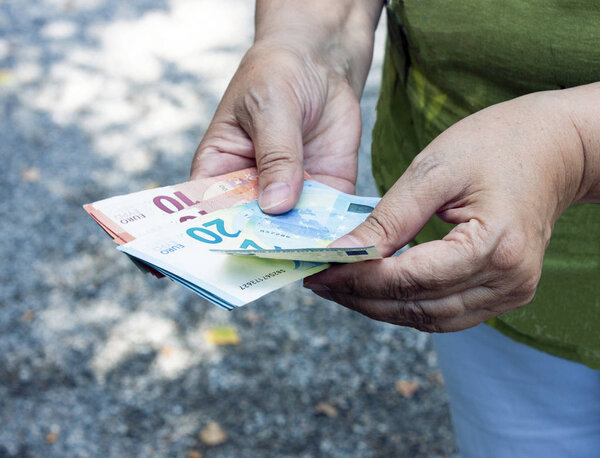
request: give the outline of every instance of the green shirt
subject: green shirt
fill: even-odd
[[[409,165],[415,155],[441,132],[464,117],[487,106],[536,91],[558,89],[600,81],[600,2],[589,0],[570,1],[552,0],[510,0],[502,2],[491,0],[393,0],[388,2],[388,39],[381,92],[377,107],[377,121],[373,131],[373,172],[380,191],[385,193]],[[489,320],[489,324],[514,339],[544,351],[600,369],[600,204],[584,204],[571,206],[557,221],[544,259],[542,277],[534,300],[526,306]],[[453,227],[434,217],[415,239],[416,244],[441,238]]]

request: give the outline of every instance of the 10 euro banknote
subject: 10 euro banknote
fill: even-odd
[[[257,196],[258,173],[256,168],[250,168],[215,177],[195,180],[174,185],[144,190],[125,195],[117,196],[84,205],[86,211],[117,243],[123,244],[173,223],[190,219],[199,214],[208,213],[204,207],[214,208],[218,205],[235,204],[249,201]],[[224,200],[223,195],[229,196]]]

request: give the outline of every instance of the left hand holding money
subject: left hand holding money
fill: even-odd
[[[572,202],[599,201],[600,140],[589,120],[600,119],[598,105],[589,102],[600,97],[600,85],[590,85],[568,90],[532,94],[490,107],[464,119],[444,132],[419,154],[408,169],[383,198],[370,217],[353,231],[335,242],[333,246],[366,246],[374,244],[384,257],[389,256],[413,238],[434,214],[456,226],[445,238],[416,246],[395,257],[335,267],[306,279],[304,284],[318,294],[375,319],[432,332],[454,331],[469,328],[487,319],[526,304],[532,300],[541,274],[542,259],[555,221]]]

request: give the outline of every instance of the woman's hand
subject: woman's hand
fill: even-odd
[[[457,226],[443,239],[418,245],[395,257],[355,264],[336,266],[305,280],[305,285],[321,296],[330,299],[375,319],[435,332],[462,330],[532,301],[540,277],[543,256],[555,222],[561,213],[574,202],[598,200],[600,187],[600,137],[598,133],[600,84],[568,90],[533,94],[490,107],[464,119],[444,132],[419,154],[405,173],[383,198],[370,217],[356,229],[332,245],[345,247],[375,245],[384,256],[389,256],[413,238],[433,214]]]
[[[357,154],[361,131],[359,99],[371,60],[374,30],[382,3],[373,0],[325,2],[263,1],[257,3],[257,29],[255,43],[242,60],[193,159],[191,177],[197,178],[217,175],[256,165],[259,171],[259,203],[264,212],[281,213],[294,207],[302,188],[304,169],[316,179],[346,192],[353,192],[357,173]]]

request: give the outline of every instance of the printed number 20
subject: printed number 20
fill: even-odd
[[[186,232],[189,236],[201,242],[211,244],[217,244],[223,241],[222,236],[232,238],[238,237],[241,232],[240,230],[235,233],[230,233],[225,229],[225,225],[223,220],[219,218],[203,224],[204,227],[197,227],[189,228]],[[215,226],[217,233],[205,228],[211,226]],[[210,238],[204,237],[202,234]]]

